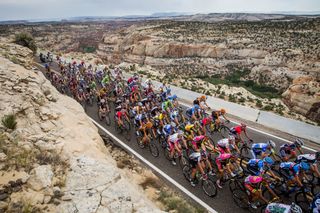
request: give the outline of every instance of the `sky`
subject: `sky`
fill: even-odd
[[[82,16],[114,16],[137,15],[149,15],[153,13],[165,12],[207,13],[232,12],[262,12],[269,13],[282,11],[299,12],[316,12],[320,11],[320,0],[0,0],[0,20],[20,20],[41,19],[64,18]]]

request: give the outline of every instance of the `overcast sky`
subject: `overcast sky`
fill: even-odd
[[[136,15],[147,15],[158,12],[177,12],[200,13],[223,12],[267,12],[267,13],[279,11],[297,11],[302,12],[320,11],[320,0],[0,0],[0,20],[36,19],[56,18],[60,18],[80,16],[113,16]]]

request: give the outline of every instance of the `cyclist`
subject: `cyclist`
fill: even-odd
[[[207,98],[205,95],[203,95],[197,98],[198,102],[199,100],[199,105],[201,109],[211,109],[206,102]]]
[[[104,87],[108,84],[110,80],[110,76],[109,75],[105,75],[101,82],[102,87]]]
[[[189,161],[191,168],[192,171],[191,172],[190,182],[193,187],[197,184],[195,184],[195,179],[196,173],[198,170],[202,174],[202,178],[205,180],[207,179],[207,175],[205,173],[203,167],[202,169],[201,160],[201,155],[200,150],[197,150],[194,148],[195,151],[189,155]]]
[[[223,178],[223,174],[225,170],[226,169],[229,174],[233,177],[234,177],[237,175],[233,173],[230,166],[230,159],[232,158],[232,154],[228,153],[221,154],[221,152],[218,157],[215,160],[219,174],[219,178],[217,179],[216,184],[219,188],[222,188],[221,184],[220,186],[221,180]]]
[[[271,140],[270,140],[266,143],[256,143],[252,144],[251,151],[252,157],[254,158],[258,158],[256,157],[261,156],[261,158],[263,158],[269,155],[271,152],[276,146],[276,144]]]
[[[162,104],[162,110],[169,114],[172,108],[174,107],[172,103],[169,99],[166,99]]]
[[[124,107],[121,106],[123,105],[119,105],[115,110],[116,110],[116,118],[118,126],[124,126],[123,119],[124,118],[126,119],[129,124],[130,122],[130,121],[128,117],[127,113]]]
[[[172,164],[172,165],[176,165],[175,158],[174,160],[174,155],[175,151],[177,151],[180,157],[182,150],[180,143],[184,141],[183,137],[183,133],[180,129],[178,132],[173,134],[169,136],[167,142],[169,146],[170,150],[170,156]]]
[[[296,150],[299,150],[300,153],[302,153],[301,148],[304,144],[302,140],[300,139],[296,139],[293,144],[289,144],[287,143],[280,146],[280,150],[279,151],[281,158],[283,161],[287,161],[291,159],[296,159],[297,155]]]
[[[231,153],[230,148],[235,149],[239,154],[240,152],[238,148],[235,144],[235,137],[231,135],[228,136],[230,137],[221,139],[217,142],[217,145],[219,152],[223,154],[226,153]]]
[[[213,169],[210,162],[208,158],[208,153],[206,149],[206,144],[207,146],[209,145],[206,141],[206,137],[202,135],[194,137],[194,138],[192,142],[192,146],[194,150],[199,151],[199,149],[202,157],[202,160],[205,161],[205,165],[203,162],[202,168],[208,168],[209,170],[209,174],[213,174]],[[212,149],[212,147],[209,148]],[[213,148],[214,150],[214,147]]]
[[[252,142],[252,139],[247,135],[246,126],[247,128],[246,124],[242,123],[240,123],[242,124],[231,128],[230,131],[231,134],[235,136],[236,140],[236,143],[242,142],[242,144],[244,140],[242,138],[241,133],[243,132],[247,139],[251,142]]]
[[[201,115],[200,110],[200,106],[197,104],[194,105],[194,106],[186,110],[186,115],[187,115],[189,119],[196,120],[197,120],[197,117],[199,117],[200,119]]]
[[[223,109],[217,110],[212,111],[211,116],[213,123],[214,121],[215,126],[215,130],[218,130],[219,129],[219,125],[221,124],[220,116],[221,116],[228,122],[230,121],[226,118],[225,113],[226,115],[226,110],[222,108]]]
[[[105,99],[101,99],[99,103],[99,117],[100,121],[104,119],[105,118],[107,113],[109,110],[106,103]]]
[[[163,130],[162,131],[164,135],[165,139],[166,138],[170,135],[172,135],[175,131],[175,127],[177,126],[173,123],[169,124],[167,124],[163,126]]]
[[[318,178],[318,184],[320,184],[320,175],[319,170],[317,164],[320,160],[320,152],[316,152],[315,154],[307,154],[299,155],[296,160],[295,162],[298,163],[304,162],[309,164],[310,168],[310,169]]]
[[[287,183],[285,187],[290,186],[290,185],[295,183],[296,184],[300,187],[304,186],[303,185],[301,181],[299,176],[301,171],[308,171],[310,168],[308,163],[303,162],[299,163],[289,162],[282,162],[280,165],[279,170],[280,174],[287,180],[286,184]]]
[[[261,184],[264,183],[264,185],[272,195],[274,198],[278,198],[278,197],[273,191],[270,187],[261,176],[255,176],[249,175],[251,176],[246,177],[244,181],[244,185],[246,189],[249,194],[250,206],[255,209],[257,209],[255,202],[258,199],[260,199],[266,203],[270,203],[269,202],[262,194],[261,188]]]
[[[272,177],[276,179],[280,179],[280,178],[276,176],[270,168],[274,163],[274,162],[271,157],[266,157],[263,159],[251,159],[249,160],[247,165],[247,169],[252,175],[256,176],[260,176],[266,173],[267,172],[269,172]]]
[[[293,203],[290,205],[283,204],[279,203],[269,203],[264,212],[265,213],[303,213],[301,207],[294,203]]]

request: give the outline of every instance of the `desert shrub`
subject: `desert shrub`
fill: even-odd
[[[258,99],[256,101],[256,106],[260,108],[263,106],[261,101]]]
[[[32,35],[28,33],[20,33],[15,36],[15,41],[14,41],[15,43],[23,46],[28,48],[34,52],[35,54],[37,50],[37,47],[34,39]]]
[[[16,119],[16,118],[15,114],[8,114],[10,115],[6,115],[2,118],[2,122],[3,126],[4,126],[9,129],[13,130],[15,129],[17,124]]]
[[[160,189],[163,185],[163,184],[158,178],[152,177],[148,177],[141,183],[139,184],[141,185],[143,189],[145,189],[149,186],[154,188],[156,189]]]
[[[271,105],[267,105],[262,108],[267,111],[272,111],[274,107]]]

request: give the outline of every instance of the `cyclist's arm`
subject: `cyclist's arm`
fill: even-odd
[[[302,184],[300,179],[298,175],[296,175],[295,174],[294,179],[299,186],[302,187],[303,187],[303,184]]]

